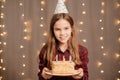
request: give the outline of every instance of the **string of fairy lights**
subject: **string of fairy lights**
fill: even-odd
[[[105,1],[101,1],[101,8],[100,12],[101,16],[99,20],[100,25],[101,37],[100,35],[99,40],[101,41],[101,45],[100,49],[101,47],[101,52],[103,56],[104,57],[108,55],[108,53],[103,51],[106,51],[104,50],[105,48],[104,43],[105,45],[104,40],[104,28],[105,24],[104,26],[104,21],[105,7]],[[104,74],[105,70],[104,72],[104,69],[101,69],[101,66],[104,65],[102,61],[98,61],[97,64],[97,65],[100,69],[100,73],[103,74]],[[119,27],[120,27],[120,19],[116,19],[116,23],[114,23],[118,26],[119,24]],[[115,58],[120,58],[120,53],[118,52],[119,53],[115,53]],[[116,3],[116,8],[120,8],[120,4],[118,2],[114,2]],[[118,44],[120,44],[120,35],[118,38]],[[115,78],[115,80],[120,80],[120,77],[116,77],[118,78]],[[118,74],[120,74],[120,70],[119,69]],[[118,29],[119,32],[120,30],[120,28],[119,28]],[[102,79],[101,78],[101,80],[102,80]]]
[[[104,35],[104,25],[105,27],[104,23],[105,19],[104,20],[105,15],[104,17],[105,11],[105,1],[101,1],[101,8],[100,13],[101,15],[99,19],[100,27],[100,35],[102,36],[99,36],[99,40],[101,41],[101,47],[100,45],[102,56],[103,54],[103,57],[107,56],[108,54],[109,53],[105,52],[105,48],[104,44],[105,46],[104,40],[105,42]],[[105,70],[101,68],[103,67],[100,67],[104,65],[104,63],[103,62],[99,60],[97,63],[97,65],[100,69],[100,73],[103,74],[104,74]],[[120,53],[118,52],[119,53],[115,53],[115,58],[120,58]],[[118,18],[115,24],[117,25],[120,25],[120,21]],[[116,3],[116,8],[119,8],[120,6],[120,5],[117,1]],[[116,80],[120,80],[120,77],[116,78],[114,79]],[[118,45],[120,41],[120,38],[118,38]],[[118,74],[120,74],[120,70],[119,69]],[[118,28],[118,31],[120,31],[120,28]],[[101,78],[100,80],[102,80]]]
[[[118,29],[119,34],[120,33],[120,18],[118,16],[115,22],[115,25]],[[115,7],[118,11],[120,8],[120,2],[116,2],[118,1],[116,0],[115,5]],[[118,41],[120,44],[120,35],[119,35]]]
[[[40,27],[43,31],[43,34],[42,34],[45,38],[48,34],[47,31],[45,29],[45,21],[44,23],[45,19],[44,21],[45,14],[45,10],[46,0],[41,0],[40,5],[40,14],[41,12],[40,17]],[[41,46],[45,45],[45,43],[44,41],[41,45],[43,45]]]
[[[5,56],[7,43],[6,41],[7,37],[7,32],[5,22],[5,16],[6,18],[5,11],[4,12],[5,8],[6,4],[5,6],[6,2],[6,0],[0,0],[0,57],[1,55],[0,60],[0,72],[1,72],[5,73],[6,69],[5,62],[4,54]],[[0,80],[4,79],[5,78],[5,74],[0,74]]]
[[[40,30],[45,30],[45,22],[44,17],[45,19],[44,15],[45,17],[45,7],[46,3],[45,0],[41,0],[40,3]],[[42,33],[43,37],[46,37],[48,35],[47,31],[45,31]],[[45,44],[45,42],[43,42],[42,41],[41,46],[44,46]],[[39,49],[37,52],[37,55],[39,55]],[[39,68],[38,71],[39,73]]]
[[[20,0],[19,2],[20,12],[21,10],[20,21],[23,22],[24,20],[25,15],[24,12],[24,0]],[[20,48],[20,50],[24,49],[25,47],[23,43],[21,43],[19,48]],[[20,71],[22,72],[20,72],[23,77],[25,74],[24,70],[24,69]],[[25,61],[23,61],[22,66],[23,68],[27,66],[26,65],[24,62]],[[26,56],[27,55],[23,54],[22,55],[23,60],[26,58]],[[28,24],[25,22],[23,23],[21,24]],[[23,41],[24,37],[23,35],[22,41],[21,42]],[[22,25],[21,27],[23,27]],[[25,29],[25,31],[26,31],[26,30]]]
[[[21,26],[19,27],[22,27],[23,31],[22,32],[23,34],[21,40],[21,45],[20,43],[19,47],[21,51],[22,52],[23,51],[25,52],[22,53],[21,53],[21,57],[22,59],[20,60],[23,60],[22,65],[21,63],[22,67],[21,65],[22,69],[20,73],[21,76],[24,76],[25,74],[25,70],[27,66],[26,62],[25,64],[26,60],[25,62],[27,56],[26,53],[27,53],[26,49],[27,51],[26,46],[27,48],[27,43],[30,41],[31,37],[31,30],[32,32],[31,28],[32,24],[30,20],[26,20],[25,13],[25,9],[24,11],[25,7],[25,4],[24,6],[25,2],[24,0],[20,0],[19,2],[20,12],[20,20]]]
[[[83,19],[86,17],[87,13],[86,7],[88,7],[86,5],[88,4],[84,1],[86,0],[83,0],[81,4],[82,10],[81,9],[82,12],[81,13],[82,17],[80,21],[79,22],[80,27],[86,26],[85,25],[85,21]],[[86,43],[87,41],[87,39],[85,38],[81,40],[83,41],[81,42]],[[79,30],[80,33],[84,32],[84,31],[81,27]]]
[[[101,1],[100,4],[101,5],[100,12],[100,16],[98,21],[100,25],[99,24],[100,28],[100,35],[98,39],[100,40],[100,45],[101,43],[100,48],[101,50],[100,54],[101,52],[103,56],[104,56],[108,55],[104,52],[105,50],[105,48],[104,44],[105,46],[104,40],[105,42],[104,35],[104,28],[105,24],[104,26],[105,21],[104,23],[105,19],[104,20],[105,15],[104,17],[105,11],[105,1]],[[104,65],[105,64],[101,61],[103,60],[99,60],[97,63],[98,68],[100,68],[100,73],[103,74],[104,74],[105,70],[101,68],[103,67],[100,67]],[[101,78],[101,80],[102,80],[102,79]]]
[[[119,34],[117,41],[119,45],[120,46],[120,17],[117,17],[115,23],[115,27],[117,27]],[[120,2],[117,1],[119,0],[116,0],[115,5],[116,10],[118,10],[119,12],[120,8]],[[119,52],[116,52],[114,56],[115,56],[116,59],[120,59],[120,54],[120,50],[119,51]],[[116,80],[120,80],[120,76],[118,76],[117,75]],[[120,67],[117,73],[120,75]],[[120,64],[120,60],[118,64],[119,66]],[[120,14],[117,15],[120,16]],[[120,49],[120,47],[119,46],[119,49]]]

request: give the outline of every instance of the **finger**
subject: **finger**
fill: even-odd
[[[84,71],[80,72],[78,76],[83,77],[84,73],[82,72]]]
[[[44,70],[45,71],[49,71],[49,69],[45,67]]]
[[[75,76],[71,76],[75,79],[80,79],[82,77],[78,75],[73,75]]]
[[[79,72],[83,72],[83,69],[81,68],[78,69]]]

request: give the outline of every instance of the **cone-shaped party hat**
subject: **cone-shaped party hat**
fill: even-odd
[[[64,13],[68,13],[68,11],[65,5],[63,0],[58,0],[58,1],[54,14]]]

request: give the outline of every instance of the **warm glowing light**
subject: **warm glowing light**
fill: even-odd
[[[26,35],[24,38],[26,41],[28,39]]]
[[[1,13],[1,16],[4,16],[4,13]]]
[[[41,4],[44,5],[45,3],[45,1],[41,1]]]
[[[1,33],[1,36],[5,36],[7,33],[8,32],[5,32]]]
[[[100,40],[103,40],[103,37],[100,37]]]
[[[43,24],[40,24],[40,27],[43,27]]]
[[[81,40],[84,42],[87,42],[87,40],[85,39]]]
[[[4,68],[3,66],[3,70],[6,70],[5,66]]]
[[[62,0],[65,2],[66,2],[66,0]]]
[[[120,7],[120,4],[118,2],[116,6],[117,8]]]
[[[24,67],[27,65],[23,64],[23,68]]]
[[[120,78],[117,78],[117,80],[120,80]]]
[[[116,20],[116,24],[119,25],[120,24],[120,20]]]
[[[42,43],[43,47],[45,44],[46,43]]]
[[[0,35],[3,36],[5,35],[3,34],[2,32]]]
[[[41,12],[42,11],[45,9],[41,8]]]
[[[24,58],[27,56],[23,55],[21,56]]]
[[[83,25],[85,23],[82,21],[80,21],[80,25]]]
[[[4,23],[3,25],[0,25],[0,28],[4,28],[5,27]]]
[[[85,6],[85,3],[82,3],[82,6]]]
[[[3,23],[2,27],[4,28],[5,26]]]
[[[23,3],[19,3],[20,6],[23,6]]]
[[[43,17],[41,17],[41,20],[43,20]]]
[[[120,31],[120,27],[118,30]]]
[[[105,2],[101,2],[101,5],[104,6],[105,6]]]
[[[8,43],[4,42],[3,45],[6,45]]]
[[[0,50],[0,53],[4,52],[2,51],[4,50]]]
[[[2,78],[4,77],[0,76],[0,80],[2,80]]]
[[[103,52],[103,56],[106,56],[108,54],[104,53]]]
[[[3,71],[7,70],[5,69],[7,68],[3,67]]]
[[[3,0],[1,1],[5,3],[6,1],[7,0]]]
[[[104,30],[104,27],[101,27],[101,30]]]
[[[25,75],[24,71],[23,73],[22,71],[21,75]]]
[[[102,62],[99,62],[97,64],[99,68],[102,64]]]
[[[102,22],[102,19],[100,19],[99,22]]]
[[[27,23],[29,22],[24,22],[25,25],[29,24]]]
[[[28,35],[26,36],[24,36],[25,41],[26,40],[30,40],[32,38]]]
[[[82,11],[82,14],[86,14],[86,11]]]
[[[104,49],[104,46],[101,46],[101,49]]]
[[[101,70],[100,73],[104,73],[104,70]]]
[[[47,32],[43,32],[45,33],[42,35],[47,36]]]
[[[104,10],[101,10],[101,13],[104,14]]]
[[[120,20],[118,18],[115,22],[116,25],[120,25]]]
[[[117,72],[120,73],[120,70]]]
[[[81,32],[84,31],[80,29],[79,31]]]
[[[118,42],[120,42],[120,36],[118,39]]]
[[[1,8],[4,8],[4,5],[1,5]]]
[[[2,69],[2,66],[0,66],[0,69]]]
[[[25,29],[24,28],[24,32],[27,32],[29,30]]]
[[[0,59],[1,63],[3,63],[3,59]]]
[[[31,26],[31,22],[29,21],[25,21],[24,24],[25,26],[30,27]]]
[[[24,48],[24,46],[22,45],[20,45],[20,48]]]
[[[119,58],[120,56],[120,54],[119,53],[115,53],[115,58]]]
[[[1,30],[0,30],[0,37],[1,37],[2,42],[0,42],[0,44],[4,44],[2,46],[5,46],[7,43],[2,40],[2,37],[4,37],[8,33],[4,31],[5,29],[4,29],[5,25],[4,25],[5,23],[4,22],[5,22],[4,18],[5,18],[5,14],[2,11],[4,11],[4,10],[2,10],[4,8],[4,4],[5,4],[6,0],[0,0],[0,7],[1,9],[0,9],[1,12],[0,12],[0,28]],[[0,70],[3,70],[3,71],[7,69],[4,67],[4,64],[3,64],[4,63],[4,59],[2,59],[2,56],[0,60],[1,65],[0,65]],[[1,45],[0,45],[0,54],[2,54],[3,50],[5,47],[1,47]],[[4,79],[3,76],[0,75],[0,80],[3,80]],[[1,36],[3,36],[1,37]],[[5,57],[3,56],[3,57]],[[2,28],[3,28],[3,29]],[[3,65],[2,64],[3,64]],[[4,72],[3,73],[4,73]]]
[[[24,13],[20,16],[24,17]]]
[[[4,17],[5,16],[1,15],[0,18],[3,19]]]

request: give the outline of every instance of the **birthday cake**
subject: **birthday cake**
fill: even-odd
[[[52,74],[74,74],[75,71],[74,68],[75,65],[74,62],[70,61],[52,61]]]

